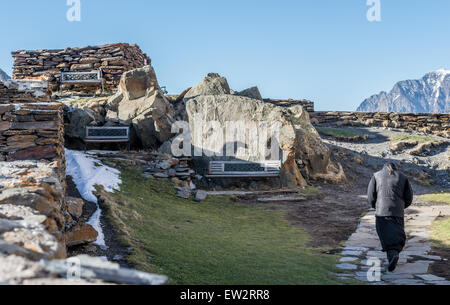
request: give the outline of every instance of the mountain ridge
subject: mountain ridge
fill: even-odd
[[[368,99],[364,100],[357,110],[361,112],[389,112],[412,113],[450,113],[450,70],[445,69],[441,69],[427,74],[419,80],[405,80],[396,83],[390,92],[383,91],[378,94],[372,95]]]
[[[0,81],[4,81],[9,79],[12,78],[1,69],[0,70]]]

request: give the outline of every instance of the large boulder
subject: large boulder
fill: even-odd
[[[204,122],[215,121],[219,122],[223,129],[222,133],[226,135],[226,122],[248,122],[249,124],[264,123],[272,124],[277,123],[280,127],[279,138],[282,163],[281,182],[285,187],[307,186],[306,180],[314,177],[318,174],[328,174],[330,165],[330,150],[321,140],[320,136],[310,122],[308,113],[301,107],[283,108],[254,99],[235,95],[209,95],[192,98],[187,101],[187,112],[190,128],[193,135],[197,132],[195,128],[204,128]],[[217,151],[214,147],[214,140],[211,147],[205,147],[205,143],[211,143],[211,132],[202,130],[202,138],[192,137],[192,146],[197,147],[203,147],[205,151]],[[261,154],[253,154],[236,159],[248,161],[261,161],[266,157]],[[230,159],[219,156],[207,156],[207,160],[219,160]],[[300,159],[306,170],[301,171],[297,164]],[[203,124],[198,124],[200,119]]]
[[[226,78],[222,77],[216,73],[209,73],[203,80],[203,81],[196,86],[192,88],[185,94],[184,98],[187,99],[192,98],[197,96],[210,95],[214,95],[231,94],[231,90],[229,86]]]
[[[143,147],[152,149],[157,147],[172,137],[171,128],[174,121],[175,113],[173,107],[161,90],[158,84],[155,72],[151,66],[146,67],[126,72],[122,76],[119,87],[118,93],[109,99],[106,105],[106,120],[110,123],[133,126],[135,132]]]
[[[237,93],[235,94],[237,95],[251,98],[263,101],[263,98],[258,88],[258,87],[255,86],[244,90]]]

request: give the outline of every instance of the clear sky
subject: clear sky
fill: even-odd
[[[11,51],[20,49],[63,48],[119,42],[137,43],[151,58],[161,85],[166,86],[170,93],[176,94],[197,83],[209,72],[217,72],[228,78],[231,87],[238,91],[257,84],[265,98],[306,98],[315,101],[317,110],[355,110],[364,99],[383,90],[388,92],[398,80],[421,78],[425,73],[443,68],[450,69],[450,0],[381,0],[381,22],[369,22],[366,17],[368,7],[365,0],[145,0],[81,0],[81,22],[69,22],[66,17],[67,0],[1,0],[0,21],[2,36],[0,47],[0,67],[10,74],[12,69]]]

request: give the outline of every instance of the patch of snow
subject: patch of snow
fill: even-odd
[[[99,233],[96,244],[101,247],[106,247],[104,236],[100,223],[102,212],[98,202],[97,198],[94,194],[95,189],[95,185],[103,186],[106,192],[113,192],[120,189],[121,180],[120,179],[120,172],[116,169],[104,165],[98,160],[81,151],[75,151],[66,149],[66,167],[67,175],[71,176],[75,184],[83,199],[93,202],[97,205],[97,210],[92,216],[88,223],[93,226],[95,230]]]

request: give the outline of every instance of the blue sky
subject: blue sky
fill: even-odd
[[[209,72],[217,72],[227,77],[232,88],[238,91],[257,84],[265,98],[306,98],[315,101],[317,110],[355,110],[364,99],[383,90],[389,91],[398,80],[421,78],[425,73],[442,68],[450,69],[450,0],[381,0],[381,22],[369,23],[366,18],[368,7],[365,0],[221,0],[82,0],[82,22],[68,22],[66,18],[68,7],[65,0],[17,0],[1,2],[0,25],[3,34],[0,46],[0,67],[8,73],[12,70],[11,51],[21,49],[62,48],[118,42],[137,43],[151,58],[161,85],[166,86],[170,93],[176,94],[197,83]]]

